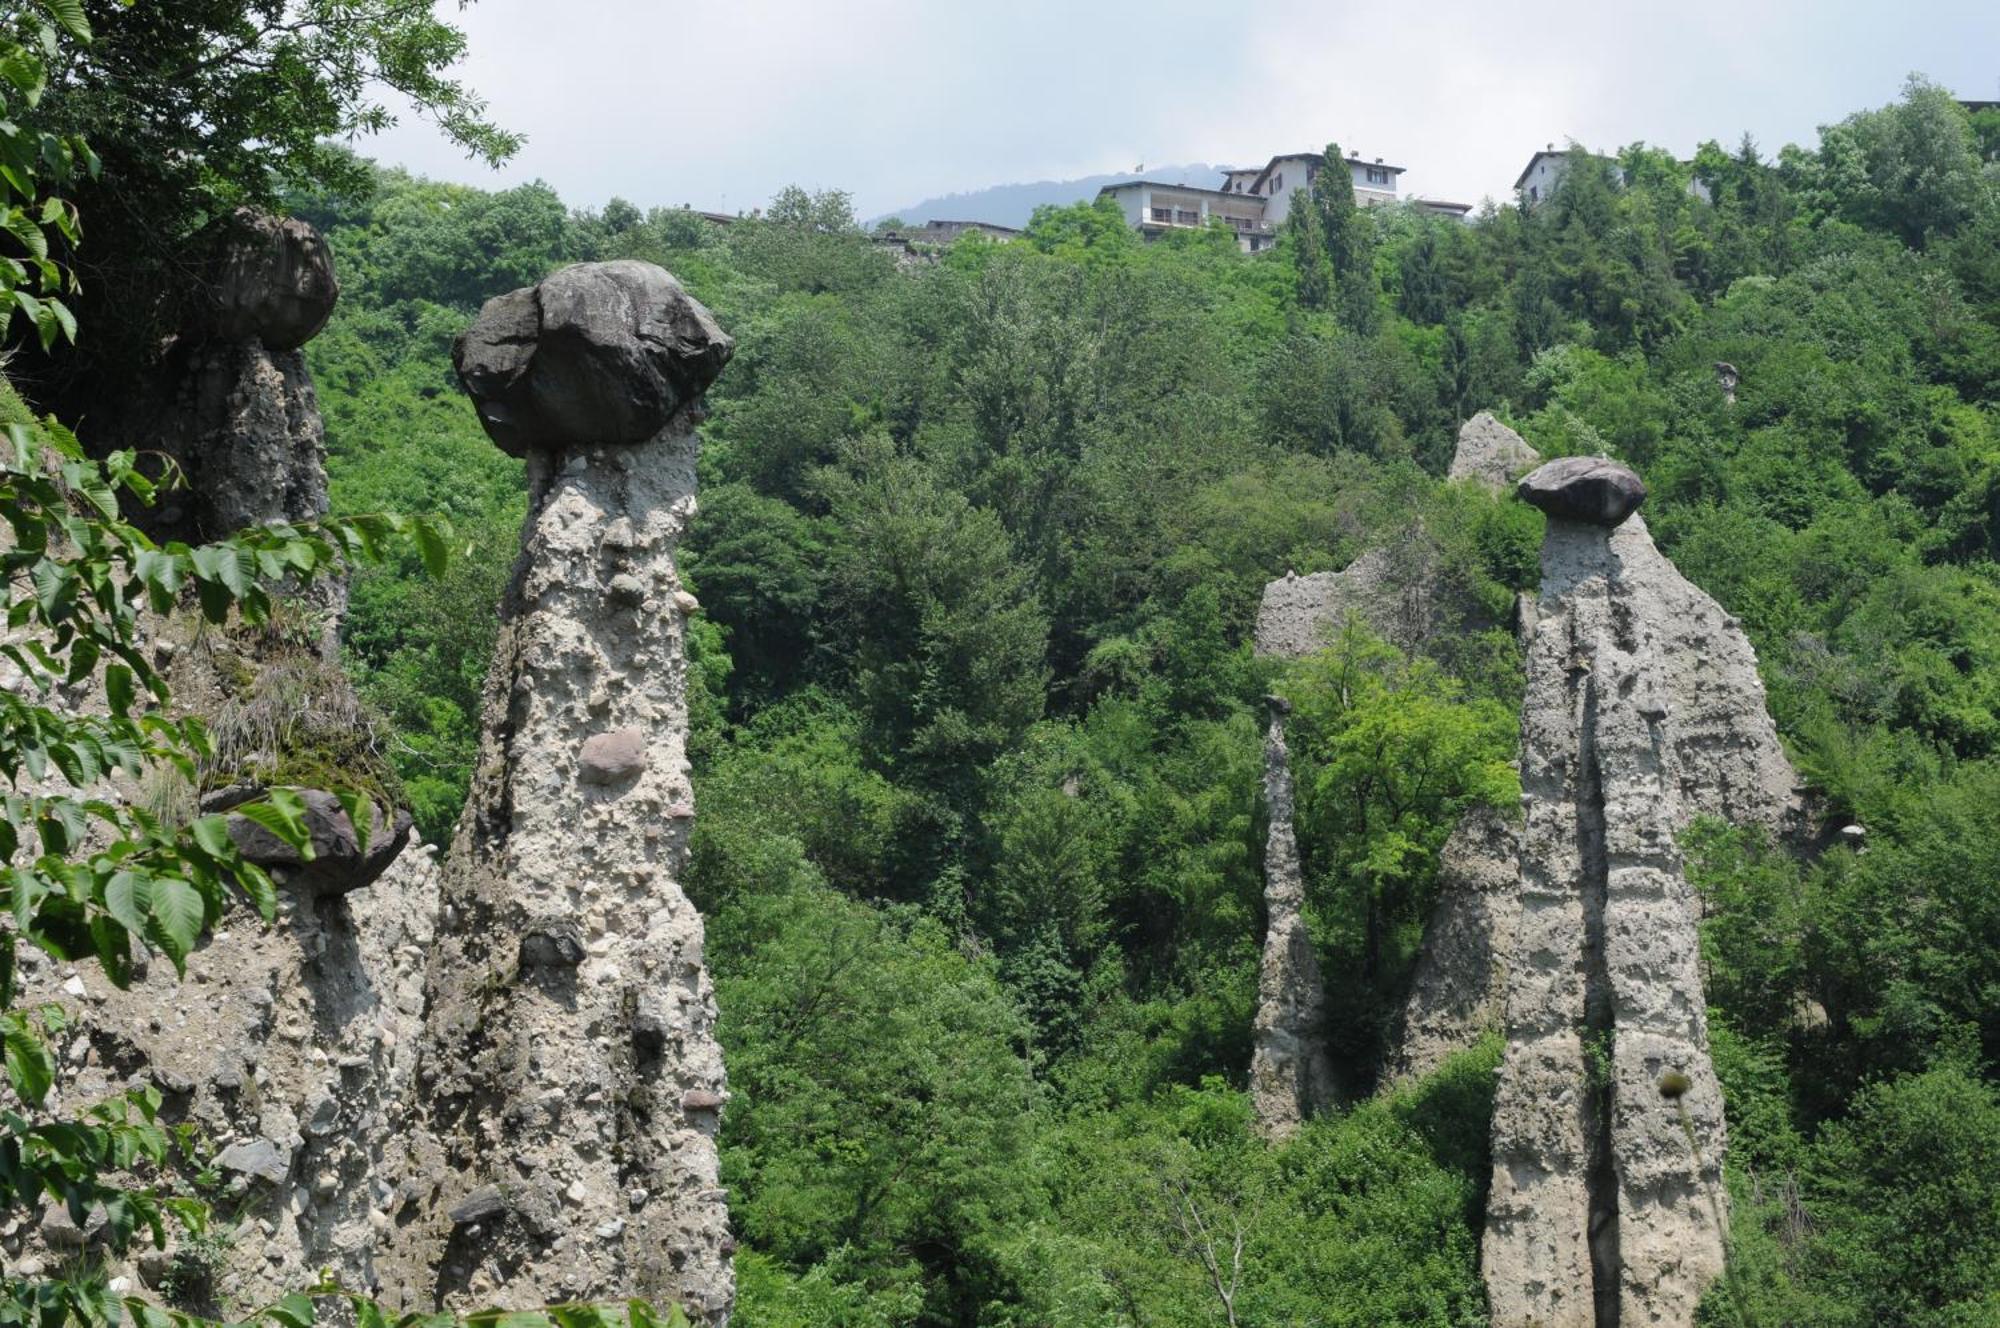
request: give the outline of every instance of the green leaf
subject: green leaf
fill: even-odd
[[[227,817],[217,814],[199,817],[190,827],[190,832],[197,845],[212,857],[226,861],[234,857],[236,852],[234,843],[229,833]]]
[[[313,1328],[317,1320],[316,1308],[311,1298],[301,1293],[294,1293],[286,1296],[265,1310],[264,1315],[286,1328]]]
[[[81,42],[93,41],[93,33],[84,9],[83,0],[43,0],[45,7],[72,37]]]
[[[7,1075],[17,1095],[30,1106],[40,1106],[53,1083],[55,1072],[54,1059],[40,1033],[19,1015],[0,1016],[0,1037],[4,1037],[4,1056]]]
[[[147,878],[134,872],[127,871],[114,874],[105,887],[104,906],[107,913],[130,932],[144,935],[151,905],[151,883]]]
[[[310,834],[305,819],[305,806],[296,794],[287,789],[275,788],[267,791],[265,799],[236,806],[232,811],[268,830],[300,853],[309,862],[314,856]]]
[[[354,791],[335,790],[335,797],[345,812],[354,830],[359,853],[366,857],[375,822],[373,802],[365,795]]]
[[[426,571],[433,578],[442,577],[448,569],[450,557],[446,537],[431,521],[419,519],[413,523],[412,533]]]
[[[153,882],[150,915],[157,925],[153,930],[154,938],[179,970],[201,934],[206,919],[206,906],[199,892],[188,881],[167,877]]]
[[[133,670],[124,663],[112,663],[105,668],[105,685],[108,700],[114,715],[122,718],[128,715],[136,696],[136,690]]]

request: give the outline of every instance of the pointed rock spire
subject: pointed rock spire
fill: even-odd
[[[1291,706],[1281,698],[1271,697],[1265,756],[1264,786],[1269,816],[1266,856],[1265,898],[1268,921],[1259,974],[1258,1004],[1254,1022],[1251,1086],[1256,1124],[1265,1137],[1278,1141],[1294,1134],[1305,1119],[1334,1100],[1335,1079],[1324,1041],[1325,996],[1321,972],[1304,917],[1304,884],[1294,832],[1294,793],[1283,724]]]

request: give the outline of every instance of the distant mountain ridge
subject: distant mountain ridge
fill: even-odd
[[[1141,171],[1086,176],[1067,180],[1047,180],[999,185],[977,190],[934,197],[869,218],[864,224],[871,226],[893,216],[916,226],[930,220],[966,220],[1013,227],[1024,227],[1037,207],[1045,205],[1062,206],[1094,198],[1103,187],[1142,178],[1214,188],[1221,184],[1222,168],[1202,162],[1147,168]]]

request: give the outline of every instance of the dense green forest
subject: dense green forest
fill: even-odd
[[[1707,1312],[1721,1325],[2000,1325],[2000,362],[2000,112],[1973,115],[1923,80],[1796,148],[1574,154],[1559,190],[1530,210],[1488,207],[1469,226],[1404,208],[1357,210],[1345,188],[1311,196],[1274,251],[1247,257],[1220,228],[1143,243],[1109,207],[1044,210],[1018,242],[970,238],[915,261],[858,229],[845,195],[787,190],[757,217],[719,227],[681,209],[571,209],[546,186],[484,191],[380,169],[335,144],[387,122],[376,92],[393,88],[471,153],[497,162],[518,145],[448,73],[464,39],[426,5],[393,0],[48,1],[98,30],[40,44],[54,73],[9,66],[20,122],[80,161],[55,268],[10,258],[10,315],[59,287],[85,331],[71,351],[52,311],[7,366],[34,405],[87,416],[93,390],[157,349],[197,237],[237,204],[288,206],[331,239],[345,295],[308,354],[326,416],[335,510],[447,514],[463,551],[441,580],[394,561],[356,580],[345,645],[425,836],[448,843],[476,753],[479,698],[524,501],[521,467],[488,443],[451,372],[450,343],[484,301],[575,260],[636,256],[672,269],[739,340],[704,427],[701,512],[683,570],[700,595],[691,744],[700,810],[688,887],[706,916],[732,1094],[722,1136],[746,1326],[1482,1324],[1477,1261],[1496,1038],[1419,1084],[1374,1085],[1435,884],[1439,846],[1469,806],[1513,807],[1520,651],[1506,628],[1439,641],[1414,658],[1356,630],[1293,667],[1253,659],[1247,635],[1266,580],[1335,567],[1421,523],[1444,547],[1439,573],[1502,621],[1537,576],[1538,513],[1441,478],[1461,420],[1490,408],[1547,455],[1608,452],[1644,472],[1655,538],[1750,631],[1779,724],[1829,826],[1864,824],[1867,842],[1808,857],[1715,827],[1693,834],[1714,1045],[1730,1108],[1734,1254]],[[1336,1009],[1326,1033],[1356,1097],[1279,1148],[1255,1140],[1244,1090],[1262,922],[1261,696],[1290,696],[1311,922]],[[1716,361],[1741,371],[1733,405],[1716,389]]]
[[[1716,1323],[1975,1325],[2000,1311],[2000,451],[2000,122],[1915,79],[1900,102],[1827,127],[1814,147],[1577,155],[1552,199],[1458,222],[1316,195],[1272,253],[1246,257],[1222,229],[1142,243],[1108,206],[1044,210],[1017,243],[970,238],[914,264],[857,229],[844,195],[787,190],[758,218],[720,227],[678,209],[574,211],[541,185],[492,193],[383,171],[290,200],[332,238],[346,294],[310,355],[328,422],[336,508],[447,512],[472,550],[441,583],[386,568],[357,585],[349,643],[427,835],[448,839],[477,741],[476,703],[522,499],[520,468],[488,444],[451,378],[448,345],[483,300],[573,260],[639,256],[672,269],[740,341],[705,425],[702,513],[684,564],[702,599],[694,741],[700,809],[690,889],[708,917],[734,1101],[724,1131],[745,1325],[1481,1323],[1476,1264],[1494,1045],[1471,1050],[1434,1080],[1359,1100],[1280,1149],[1252,1142],[1244,1087],[1261,920],[1260,696],[1276,684],[1297,699],[1302,830],[1315,932],[1338,1014],[1327,1033],[1354,1083],[1369,1084],[1426,915],[1442,838],[1471,803],[1511,806],[1520,654],[1506,629],[1409,657],[1356,633],[1279,679],[1245,639],[1264,581],[1339,565],[1419,521],[1446,544],[1444,572],[1496,610],[1536,582],[1540,515],[1440,478],[1461,420],[1492,408],[1547,455],[1605,451],[1642,470],[1660,545],[1751,632],[1778,721],[1830,824],[1863,823],[1869,847],[1803,860],[1730,832],[1695,836],[1716,1054],[1730,1101],[1736,1244]],[[1715,388],[1715,361],[1742,373],[1734,406]]]

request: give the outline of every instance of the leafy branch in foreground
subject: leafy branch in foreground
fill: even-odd
[[[173,713],[171,690],[145,645],[148,627],[188,603],[212,624],[267,622],[283,588],[299,589],[407,537],[431,568],[442,565],[447,537],[429,522],[375,515],[255,528],[210,545],[157,544],[120,516],[121,498],[148,503],[156,490],[128,451],[94,462],[60,424],[19,419],[5,426],[0,458],[0,584],[7,622],[0,655],[18,676],[0,698],[0,896],[0,1047],[18,1108],[0,1109],[0,1206],[26,1208],[54,1199],[80,1224],[102,1213],[108,1249],[122,1254],[141,1234],[163,1248],[170,1218],[191,1234],[203,1231],[208,1217],[199,1201],[160,1194],[148,1183],[169,1164],[170,1137],[158,1121],[158,1090],[134,1090],[69,1117],[46,1109],[57,1078],[51,1039],[66,1027],[60,1007],[17,1008],[17,949],[25,943],[65,961],[96,959],[115,986],[130,984],[139,952],[158,952],[182,972],[201,935],[239,898],[273,920],[278,902],[272,878],[239,854],[223,814],[175,824],[116,792],[163,763],[191,780],[214,751],[200,718]],[[10,1280],[0,1301],[0,1323],[110,1322],[118,1313],[100,1279]],[[276,787],[231,813],[249,817],[310,858],[313,850],[299,797]],[[370,821],[356,799],[349,812],[359,830]]]

